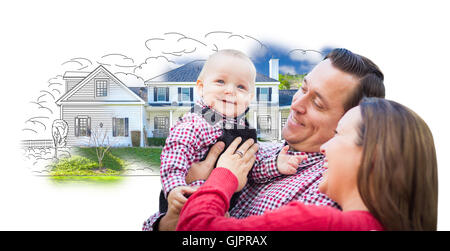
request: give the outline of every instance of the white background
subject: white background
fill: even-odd
[[[157,178],[145,177],[129,179],[119,186],[54,186],[45,179],[34,177],[21,163],[21,151],[16,147],[25,119],[23,115],[29,101],[37,95],[49,78],[53,76],[63,60],[79,56],[96,57],[117,51],[142,60],[145,40],[167,32],[182,32],[194,37],[212,31],[221,30],[250,35],[261,40],[281,42],[288,46],[313,49],[319,49],[327,45],[344,47],[368,57],[378,64],[384,73],[387,90],[387,98],[395,100],[413,109],[427,122],[433,133],[437,151],[439,170],[439,209],[438,230],[450,230],[450,186],[447,154],[450,148],[448,127],[449,105],[449,50],[448,25],[450,21],[445,1],[316,1],[225,1],[168,1],[164,4],[144,1],[17,1],[0,4],[1,117],[0,202],[0,229],[35,230],[139,230],[143,221],[157,209],[157,198],[160,184]]]

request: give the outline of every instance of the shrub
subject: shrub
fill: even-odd
[[[165,144],[166,138],[147,138],[148,142],[148,145],[151,146],[164,146]]]
[[[71,156],[73,157],[61,159],[60,161],[53,165],[51,175],[56,176],[74,176],[97,175],[118,175],[121,173],[116,170],[104,169],[100,174],[98,171],[98,162],[93,161],[85,157],[79,156]]]

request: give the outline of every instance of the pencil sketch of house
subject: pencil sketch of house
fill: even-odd
[[[146,137],[161,138],[167,137],[171,126],[190,109],[200,97],[195,88],[197,78],[204,64],[205,60],[196,60],[145,81],[145,87],[129,87],[110,72],[104,66],[100,66],[91,72],[67,72],[63,75],[66,82],[66,92],[56,102],[60,109],[60,117],[68,123],[67,146],[87,145],[92,129],[96,126],[104,127],[116,142],[116,146],[132,146],[130,131],[140,131],[140,146],[146,146]],[[256,94],[251,103],[247,118],[252,127],[256,128],[260,139],[281,140],[281,129],[287,119],[291,100],[295,91],[278,91],[278,59],[271,59],[269,63],[269,76],[257,72],[255,87]]]
[[[131,146],[131,131],[138,131],[143,132],[145,124],[145,100],[129,88],[103,66],[100,66],[91,72],[66,72],[63,79],[66,81],[66,91],[56,102],[60,109],[60,113],[61,119],[67,122],[69,126],[66,142],[68,146],[88,145],[93,128],[100,127],[105,129],[114,140],[116,146]],[[140,146],[144,146],[144,134],[140,132]]]

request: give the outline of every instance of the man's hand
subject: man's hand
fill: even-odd
[[[307,159],[307,155],[302,153],[302,155],[297,155],[297,156],[286,154],[289,148],[288,144],[282,148],[282,149],[279,154],[277,160],[277,165],[278,171],[282,174],[287,175],[291,175],[296,173],[300,163],[305,160]]]
[[[225,142],[219,141],[211,147],[210,151],[209,151],[208,155],[204,161],[193,163],[192,164],[187,174],[185,179],[187,184],[189,184],[197,180],[206,180],[209,176],[213,169],[214,169],[216,161],[218,157],[223,150],[225,146]]]

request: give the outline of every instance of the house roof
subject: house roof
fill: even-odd
[[[294,89],[290,89],[288,90],[279,90],[279,106],[290,106],[292,102],[292,99],[295,94],[298,90]]]
[[[84,78],[90,74],[90,72],[76,71],[66,71],[64,74],[63,79],[78,78]]]
[[[197,60],[187,63],[182,66],[157,76],[146,81],[146,83],[155,82],[196,82],[205,62],[205,60]],[[279,82],[278,80],[274,79],[262,74],[258,73],[256,75],[256,82]]]
[[[100,65],[95,69],[87,75],[77,84],[71,89],[62,95],[59,99],[55,101],[57,105],[61,105],[62,102],[64,102],[81,88],[87,83],[101,71],[102,71],[111,78],[115,82],[124,87],[124,89],[137,98],[139,103],[145,104],[145,101],[137,94],[133,91],[120,80],[113,74],[107,70],[104,66]],[[80,75],[84,74],[82,72]],[[73,73],[75,72],[70,72]]]
[[[147,87],[127,87],[132,91],[147,103],[148,101],[148,96]]]

